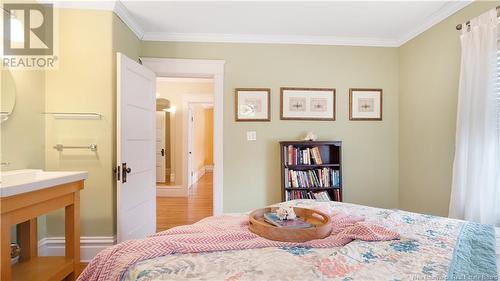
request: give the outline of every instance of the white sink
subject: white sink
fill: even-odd
[[[17,170],[4,172],[0,173],[0,197],[6,197],[42,189],[54,186],[68,183],[88,179],[88,172],[80,171],[45,171],[37,169],[25,169],[23,170]]]

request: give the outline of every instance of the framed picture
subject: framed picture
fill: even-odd
[[[270,89],[262,88],[236,88],[235,91],[235,121],[270,121]]]
[[[382,120],[382,101],[383,89],[363,89],[351,88],[349,91],[349,120]]]
[[[336,112],[335,111],[335,98],[336,94],[335,89],[317,88],[287,88],[283,87],[280,90],[281,94],[280,98],[281,102],[280,108],[281,120],[312,120],[335,121]]]

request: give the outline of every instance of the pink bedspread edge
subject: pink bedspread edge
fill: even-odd
[[[327,238],[309,241],[304,243],[288,243],[268,240],[248,231],[248,216],[235,217],[222,215],[206,218],[194,224],[177,227],[156,234],[142,240],[128,240],[100,252],[89,264],[79,277],[78,281],[114,280],[118,281],[131,265],[141,261],[171,254],[180,253],[192,253],[233,250],[240,250],[271,247],[296,246],[306,246],[314,248],[329,248],[343,246],[354,240],[373,241],[381,241],[399,239],[398,233],[383,226],[365,223],[364,219],[345,215],[336,215],[332,217],[333,229],[332,234]]]

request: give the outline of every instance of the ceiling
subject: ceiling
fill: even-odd
[[[113,10],[142,40],[167,41],[215,42],[282,43],[340,45],[371,46],[399,46],[472,2],[472,1],[313,1],[219,1],[140,1],[120,0],[114,3]]]

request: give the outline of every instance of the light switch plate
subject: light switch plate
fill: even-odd
[[[247,141],[256,141],[257,136],[256,135],[256,131],[247,131]]]

